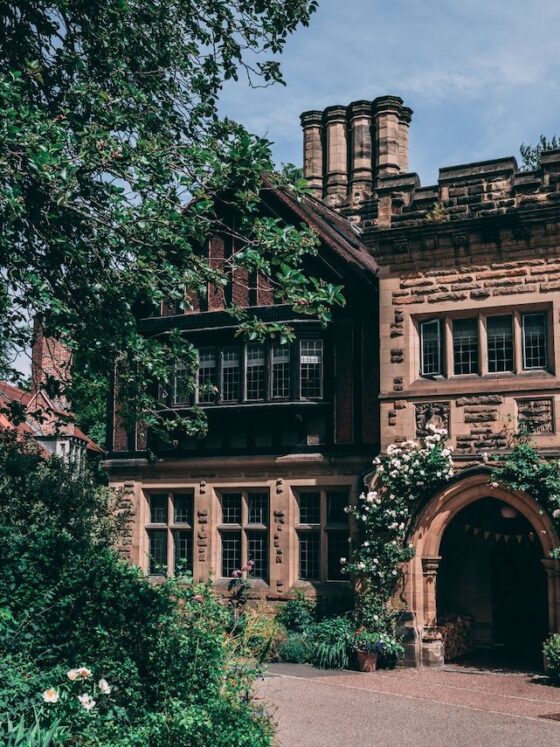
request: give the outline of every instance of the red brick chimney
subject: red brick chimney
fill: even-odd
[[[36,393],[42,389],[50,377],[60,380],[65,385],[69,385],[71,374],[71,353],[63,344],[54,338],[45,336],[40,320],[36,318],[34,323],[32,353],[32,392]]]

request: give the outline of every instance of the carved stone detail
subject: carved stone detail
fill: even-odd
[[[518,424],[519,428],[533,434],[542,433],[553,433],[554,429],[553,422],[553,406],[552,399],[548,398],[541,398],[537,399],[529,399],[517,400],[518,420]]]
[[[416,424],[416,436],[421,438],[428,435],[428,425],[432,425],[439,428],[446,428],[449,432],[450,412],[450,404],[447,400],[446,402],[433,402],[417,403],[415,406],[416,410],[415,414]]]
[[[393,349],[390,351],[391,359],[391,363],[402,363],[404,360],[404,351],[401,349]]]

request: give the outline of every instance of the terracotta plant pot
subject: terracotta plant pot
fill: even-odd
[[[359,671],[364,672],[372,672],[376,671],[377,667],[377,662],[378,654],[357,650],[357,659],[358,663]]]

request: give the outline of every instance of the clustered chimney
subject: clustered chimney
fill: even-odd
[[[372,194],[381,178],[408,172],[408,130],[413,110],[404,106],[401,98],[393,96],[383,96],[371,101],[359,100],[347,106],[331,106],[322,111],[307,111],[300,116],[304,135],[304,175],[315,195],[333,205],[361,202]]]

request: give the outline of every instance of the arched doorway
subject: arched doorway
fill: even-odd
[[[446,634],[447,642],[444,651],[444,659],[508,667],[534,668],[540,666],[542,645],[548,630],[547,578],[542,559],[542,546],[532,526],[522,514],[510,505],[495,498],[485,497],[470,504],[457,513],[445,530],[441,542],[436,594],[438,628]]]
[[[416,551],[405,572],[404,600],[411,613],[411,620],[407,624],[406,658],[409,664],[419,666],[441,666],[444,662],[443,636],[439,624],[445,612],[462,612],[449,609],[457,604],[449,585],[468,582],[469,568],[463,568],[464,581],[453,580],[453,564],[460,564],[465,554],[452,548],[458,541],[458,526],[465,535],[465,524],[485,532],[492,530],[481,522],[492,518],[492,511],[501,510],[504,506],[513,510],[519,531],[503,530],[501,534],[515,534],[513,540],[500,538],[504,551],[496,554],[495,567],[496,582],[492,581],[490,600],[485,603],[492,608],[492,621],[486,620],[487,641],[505,644],[508,634],[507,615],[520,615],[509,627],[514,637],[523,626],[522,607],[532,603],[533,595],[538,595],[540,612],[535,616],[540,622],[531,623],[532,630],[538,631],[546,615],[546,633],[560,631],[560,561],[550,559],[550,551],[560,545],[557,535],[548,517],[532,497],[516,491],[508,491],[489,481],[489,471],[483,468],[466,474],[446,487],[423,506],[415,518],[409,539]],[[478,563],[471,566],[470,582],[494,577],[478,553]],[[527,539],[527,549],[534,543],[529,562],[524,564],[522,555],[517,553],[518,535],[533,532],[534,539]],[[537,570],[537,559],[543,565],[545,576]],[[523,573],[527,584],[516,583]],[[447,566],[441,577],[439,568]],[[444,589],[438,593],[440,579]],[[494,533],[500,534],[499,524]],[[482,625],[477,634],[480,640]],[[532,637],[537,638],[540,633],[535,632]],[[468,509],[473,513],[461,514]],[[483,534],[482,539],[491,540]]]

